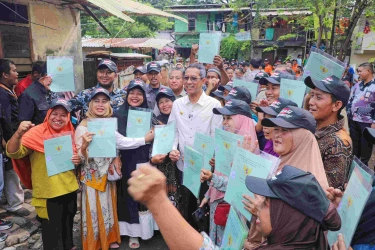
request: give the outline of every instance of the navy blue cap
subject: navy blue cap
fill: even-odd
[[[165,87],[161,87],[158,92],[156,96],[156,101],[158,104],[159,99],[163,97],[166,97],[172,100],[172,102],[175,101],[176,98],[173,91],[172,90],[172,89]]]
[[[294,167],[287,165],[274,176],[268,180],[251,176],[247,176],[245,182],[248,189],[249,190],[254,193],[262,196],[281,199],[289,205],[304,214],[320,223],[322,223],[330,205],[330,202],[326,196],[325,192],[320,185],[313,174]]]
[[[137,79],[130,81],[129,85],[127,87],[127,91],[129,94],[129,91],[135,88],[139,88],[140,89],[144,92],[145,92],[146,87],[145,83],[141,80],[140,79]]]
[[[365,128],[363,131],[363,137],[364,139],[372,144],[375,144],[375,129],[371,128]]]
[[[268,81],[265,79],[269,77],[269,75],[265,72],[261,71],[257,73],[254,78],[253,82],[258,83],[259,81],[259,84],[266,85]]]
[[[110,99],[110,95],[108,91],[106,89],[102,88],[95,88],[97,89],[93,89],[95,90],[91,92],[91,95],[90,100],[92,100],[95,96],[99,94],[103,94],[107,96],[108,98],[109,99]]]
[[[211,95],[215,96],[222,99],[226,99],[225,98],[223,95],[223,93],[224,95],[223,90],[219,90],[219,89],[215,91],[210,93],[212,94]]]
[[[286,107],[289,106],[293,106],[297,107],[298,105],[292,101],[284,98],[279,97],[279,98],[270,105],[266,107],[262,107],[260,106],[256,107],[256,111],[264,113],[269,115],[276,116]]]
[[[97,69],[105,67],[109,69],[109,70],[117,73],[118,71],[117,66],[112,60],[108,59],[104,59],[100,61],[98,65]]]
[[[280,85],[281,79],[280,73],[274,72],[276,73],[271,74],[271,76],[269,77],[264,77],[259,80],[260,81],[264,82],[266,81],[275,85]]]
[[[327,93],[330,93],[343,103],[343,108],[347,105],[350,95],[350,90],[348,86],[345,83],[335,76],[331,76],[320,81],[314,79],[309,76],[307,77],[306,77],[304,81],[306,85],[310,88],[314,89],[317,88]]]
[[[49,108],[52,109],[58,106],[62,106],[63,107],[69,112],[71,112],[72,109],[70,104],[67,100],[60,98],[55,98],[57,99],[53,99],[50,104]]]
[[[158,72],[158,74],[161,70],[161,65],[160,67],[159,63],[155,62],[150,62],[147,66],[147,73],[150,73],[152,71]]]
[[[247,104],[251,104],[251,99],[252,101],[251,95],[249,91],[246,87],[236,86],[231,89],[229,93],[224,99],[228,101],[234,99],[243,101],[247,103]]]
[[[140,72],[143,74],[147,73],[147,70],[145,66],[139,66],[141,67],[137,67],[133,72],[133,74],[137,74],[135,73]]]
[[[262,125],[266,127],[273,127],[278,126],[284,128],[303,128],[308,130],[314,134],[316,130],[316,122],[312,114],[306,110],[297,107],[291,106],[287,106],[278,114],[276,118],[266,118],[262,120]]]
[[[242,115],[252,118],[252,114],[249,106],[246,102],[239,100],[237,100],[233,99],[226,102],[225,106],[221,108],[213,108],[213,113],[219,115],[229,115],[227,116],[236,115]]]
[[[226,85],[223,85],[223,88],[228,91],[230,91],[233,87],[233,81],[229,81]]]

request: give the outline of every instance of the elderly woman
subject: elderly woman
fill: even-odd
[[[88,250],[103,250],[119,248],[118,242],[121,243],[117,214],[117,207],[116,180],[121,177],[121,171],[119,164],[115,166],[113,162],[114,158],[105,158],[99,157],[89,158],[88,153],[88,147],[91,142],[95,138],[95,134],[88,132],[87,126],[88,120],[84,119],[77,128],[75,135],[76,146],[80,156],[85,163],[81,170],[81,176],[80,180],[83,185],[82,192],[82,237],[83,249]],[[90,119],[99,119],[112,117],[113,112],[110,103],[110,96],[108,91],[102,88],[98,88],[92,93],[88,111],[85,116]],[[153,139],[153,133],[146,134],[145,138],[127,138],[116,132],[116,145],[118,149],[133,149],[141,146]]]
[[[8,141],[7,148],[7,155],[13,159],[23,159],[14,161],[15,168],[20,172],[31,171],[31,177],[24,174],[20,176],[25,185],[33,188],[33,194],[32,205],[34,205],[38,216],[42,221],[42,237],[44,249],[51,249],[64,250],[75,249],[73,242],[73,221],[77,208],[77,195],[78,183],[75,174],[73,170],[59,173],[55,175],[49,176],[47,170],[44,147],[44,139],[49,138],[56,137],[70,133],[73,137],[74,129],[70,121],[70,114],[71,108],[65,99],[58,99],[51,102],[50,107],[43,123],[37,126],[28,121],[22,122],[13,137]],[[73,156],[71,160],[76,166],[82,161],[78,155],[73,140]]]

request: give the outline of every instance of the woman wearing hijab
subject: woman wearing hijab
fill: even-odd
[[[107,158],[99,157],[89,158],[88,153],[88,147],[94,137],[95,139],[95,134],[88,132],[87,126],[88,120],[84,119],[77,128],[75,135],[76,147],[81,158],[85,163],[81,169],[82,196],[82,244],[84,250],[103,250],[119,248],[119,244],[121,241],[117,215],[117,202],[116,185],[115,181],[121,177],[121,169],[116,168],[113,164],[114,158]],[[113,111],[110,105],[110,96],[108,91],[102,88],[98,88],[92,93],[88,111],[85,116],[89,119],[93,119],[108,118],[112,117]],[[118,149],[130,149],[137,148],[152,140],[148,134],[143,138],[127,138],[116,132],[116,145]]]
[[[215,224],[214,218],[217,206],[221,203],[224,203],[223,199],[226,191],[228,181],[228,177],[217,172],[213,173],[208,170],[201,170],[201,182],[205,181],[209,181],[209,189],[201,203],[200,207],[202,207],[209,202],[210,208],[210,231],[209,233],[210,237],[215,244],[220,246],[224,232],[225,226]],[[223,117],[223,125],[226,131],[233,133],[244,135],[249,135],[253,138],[256,138],[256,134],[254,124],[252,118],[252,113],[248,104],[243,101],[232,99],[234,100],[227,101],[226,105],[222,108],[214,108],[212,113],[219,115],[220,113]],[[257,145],[254,140],[252,147],[256,148]],[[210,161],[214,166],[214,158]]]
[[[166,177],[167,190],[166,191],[169,198],[172,203],[175,207],[180,210],[184,208],[181,205],[181,192],[180,194],[181,183],[180,172],[176,166],[176,162],[172,162],[168,154],[158,154],[150,158],[151,165],[155,165]],[[161,125],[167,125],[169,117],[172,109],[173,103],[176,99],[173,92],[171,88],[165,88],[160,90],[156,96],[156,103],[160,112],[160,114],[157,119]]]
[[[285,165],[290,165],[313,174],[323,189],[328,189],[328,183],[323,164],[318,144],[314,135],[316,127],[316,122],[313,116],[306,110],[292,106],[287,106],[278,114],[276,118],[267,118],[262,120],[262,125],[268,127],[274,127],[273,138],[273,148],[276,153],[279,154],[281,162],[276,172],[281,171]],[[245,244],[245,249],[251,249],[259,243],[261,239],[260,235],[255,231],[255,220],[257,215],[256,208],[254,211],[254,204],[257,203],[256,199],[245,197],[245,208],[254,215],[251,221],[250,230],[247,244]]]
[[[71,109],[67,101],[63,99],[55,99],[51,103],[45,119],[43,123],[37,126],[27,121],[21,123],[17,131],[8,142],[7,147],[7,155],[14,160],[15,169],[22,173],[20,177],[24,184],[30,189],[32,185],[33,193],[32,205],[34,205],[38,216],[42,221],[42,238],[44,249],[70,250],[76,248],[73,244],[73,221],[77,208],[77,195],[78,183],[73,169],[72,170],[49,176],[47,170],[44,147],[44,140],[64,135],[71,134],[73,137],[74,129],[70,121],[70,113]],[[71,160],[76,166],[81,163],[73,139],[73,156]],[[31,175],[25,175],[26,172]]]
[[[281,110],[287,106],[293,106],[297,107],[297,104],[287,99],[282,98],[278,98],[277,100],[270,105],[266,107],[259,106],[255,108],[257,110],[259,119],[258,124],[262,122],[263,118],[275,118]],[[273,149],[273,140],[272,142],[274,128],[272,127],[260,126],[262,127],[265,138],[267,140],[264,148],[263,151],[274,156],[279,157],[279,156]]]
[[[140,244],[139,243],[138,236],[145,240],[152,238],[154,229],[157,230],[157,226],[155,225],[151,214],[147,209],[147,208],[134,201],[127,191],[128,186],[127,181],[130,179],[132,171],[136,170],[137,164],[149,162],[150,148],[151,144],[147,144],[134,149],[121,150],[120,152],[122,164],[122,179],[117,182],[117,194],[118,200],[117,208],[120,231],[121,235],[129,236],[129,248],[139,248]],[[138,108],[148,108],[144,82],[140,80],[134,80],[129,83],[125,102],[114,115],[118,120],[118,132],[124,136],[126,136],[127,123],[129,108],[131,107]]]
[[[264,200],[258,207],[258,216],[256,220],[256,228],[266,240],[255,250],[261,249],[270,250],[274,249],[287,250],[301,249],[312,250],[316,250],[327,249],[328,245],[324,232],[328,230],[335,231],[341,229],[341,219],[335,207],[327,198],[323,189],[316,179],[312,174],[291,166],[284,166],[282,171],[278,172],[275,176],[268,180],[251,176],[246,176],[246,185],[249,190],[255,194],[263,196]],[[299,190],[297,197],[295,190]]]

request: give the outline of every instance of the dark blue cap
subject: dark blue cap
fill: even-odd
[[[71,107],[70,103],[66,100],[61,98],[55,98],[57,99],[53,99],[50,104],[49,108],[52,109],[58,106],[62,106],[63,107],[69,112],[71,112]]]
[[[230,116],[235,115],[243,115],[248,117],[252,119],[252,114],[249,106],[246,102],[239,100],[237,100],[233,99],[226,102],[225,106],[221,108],[213,108],[213,113],[219,115],[226,115]]]
[[[226,85],[223,85],[223,88],[228,91],[230,91],[233,87],[233,81],[229,81]]]
[[[249,91],[246,87],[236,86],[231,89],[229,93],[224,99],[228,101],[234,99],[243,101],[247,103],[247,104],[251,104],[252,99]]]
[[[253,82],[260,83],[258,84],[266,85],[268,81],[265,79],[269,77],[269,75],[265,72],[261,71],[257,73],[254,78]]]
[[[140,89],[144,92],[145,92],[146,87],[145,83],[141,80],[140,79],[137,79],[130,81],[129,85],[127,87],[127,92],[128,92],[133,89],[135,88],[139,88]]]
[[[284,128],[303,128],[308,130],[314,134],[316,130],[316,122],[312,114],[306,110],[297,107],[291,106],[287,106],[278,114],[276,118],[266,118],[262,120],[262,125],[266,127],[273,127],[278,126]]]
[[[281,199],[295,209],[321,223],[323,222],[326,214],[330,205],[330,202],[326,196],[325,192],[320,185],[313,174],[304,171],[295,167],[286,165],[274,176],[268,180],[251,176],[247,176],[245,181],[248,189],[249,190],[254,193],[262,196]]]
[[[320,81],[314,79],[309,76],[307,77],[306,77],[304,81],[306,85],[310,88],[314,89],[317,88],[323,91],[324,92],[332,94],[334,96],[343,103],[343,108],[347,105],[350,95],[350,90],[348,86],[345,83],[335,76],[331,76],[327,78]]]
[[[112,60],[108,59],[104,59],[100,61],[98,65],[97,69],[103,68],[105,67],[109,69],[109,70],[117,73],[118,71],[117,66]]]
[[[158,92],[156,96],[156,101],[158,104],[159,99],[163,97],[166,97],[172,100],[172,103],[176,99],[173,91],[172,90],[172,89],[164,87],[161,87]]]
[[[256,111],[264,113],[269,115],[276,116],[286,107],[289,106],[293,106],[297,107],[298,105],[292,101],[284,98],[279,97],[279,98],[270,105],[266,107],[262,107],[260,106],[256,107]]]
[[[139,66],[141,67],[137,67],[133,72],[133,74],[137,74],[135,73],[140,72],[143,74],[147,73],[147,70],[145,66]]]
[[[108,98],[109,99],[110,99],[110,95],[108,91],[106,89],[102,88],[95,88],[91,93],[90,101],[91,100],[95,97],[95,96],[99,94],[103,94],[107,96]]]
[[[159,63],[155,62],[150,62],[147,66],[147,73],[150,73],[152,71],[158,72],[158,74],[161,70],[161,67]]]
[[[224,95],[223,90],[217,90],[211,93],[211,95],[212,95],[222,99],[226,99],[225,98],[223,95],[223,93]]]

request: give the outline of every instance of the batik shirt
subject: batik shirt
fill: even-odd
[[[205,233],[203,231],[201,234],[203,237],[203,242],[199,250],[219,250],[220,248],[214,244],[210,237]]]
[[[365,85],[363,81],[355,85],[352,89],[351,94],[347,108],[348,114],[348,118],[358,122],[369,123],[375,123],[375,81],[374,79]]]
[[[91,95],[91,94],[95,89],[100,87],[99,83],[97,86],[82,91],[71,99],[69,100],[69,104],[70,102],[72,108],[72,112],[74,113],[78,111],[80,112],[80,120],[81,120],[87,117],[85,115],[88,110],[88,105],[90,101]],[[110,92],[110,99],[111,97],[110,103],[112,108],[114,112],[118,110],[118,109],[125,101],[126,95],[126,91],[120,89],[114,88],[112,92]]]
[[[344,190],[344,186],[348,181],[348,177],[349,171],[353,157],[352,152],[352,147],[350,137],[344,129],[344,119],[342,116],[336,123],[332,124],[320,129],[315,132],[315,136],[317,139],[323,163],[328,182],[330,187],[338,188],[343,191]]]

